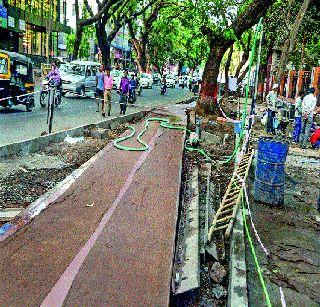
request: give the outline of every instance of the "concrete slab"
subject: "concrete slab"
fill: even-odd
[[[245,249],[244,236],[243,222],[242,215],[242,211],[241,207],[238,211],[234,225],[233,230],[231,237],[230,252],[229,286],[228,297],[228,302],[227,307],[233,307],[235,306],[240,307],[248,307],[247,281]]]
[[[107,139],[108,135],[108,131],[107,129],[99,128],[98,129],[92,130],[91,133],[91,137],[97,139]]]
[[[198,184],[199,168],[195,167],[192,174],[191,183],[192,195],[190,199],[190,203],[188,204],[187,219],[186,230],[184,263],[183,264],[179,276],[180,281],[179,286],[176,290],[176,294],[181,294],[186,292],[200,287],[200,275],[199,244],[199,188]]]
[[[0,222],[8,222],[15,218],[18,215],[25,209],[23,208],[8,208],[4,209],[0,209]]]

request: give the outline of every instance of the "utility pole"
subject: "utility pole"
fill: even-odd
[[[51,63],[50,62],[50,60],[52,45],[52,21],[53,13],[52,15],[53,0],[50,0],[49,12],[49,16],[47,24],[47,40],[46,44],[47,58],[47,64]]]

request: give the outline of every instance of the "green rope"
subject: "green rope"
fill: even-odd
[[[170,119],[154,117],[155,118],[148,118],[145,125],[144,129],[141,131],[137,137],[137,141],[143,146],[139,147],[132,147],[121,145],[119,144],[131,138],[135,135],[135,129],[132,125],[128,127],[131,131],[130,135],[119,138],[114,141],[114,145],[117,149],[121,150],[130,151],[146,151],[149,149],[149,145],[145,143],[142,139],[142,137],[146,132],[149,126],[150,122],[159,122],[161,127],[168,129],[185,131],[189,133],[192,132],[185,127],[180,125],[174,124],[170,124]],[[188,139],[185,143],[185,149],[191,152],[196,152],[202,155],[207,160],[213,161],[206,153],[203,149],[196,148],[192,147],[190,140]]]

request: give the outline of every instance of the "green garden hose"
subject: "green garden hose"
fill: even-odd
[[[142,140],[142,137],[147,130],[150,122],[159,122],[161,127],[168,129],[178,130],[185,131],[189,133],[192,132],[185,127],[180,125],[170,124],[170,120],[166,118],[161,118],[156,117],[152,118],[148,118],[145,125],[144,129],[141,131],[137,137],[137,141],[143,146],[139,147],[132,147],[126,146],[119,144],[135,136],[136,129],[132,126],[127,127],[131,130],[130,135],[119,138],[114,141],[114,145],[117,149],[121,150],[130,151],[146,151],[149,149],[149,145]],[[213,161],[206,153],[203,149],[195,148],[193,147],[189,138],[185,143],[185,149],[192,152],[197,152],[203,156],[208,160]]]

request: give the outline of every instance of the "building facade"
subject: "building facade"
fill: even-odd
[[[18,52],[26,55],[30,57],[36,62],[43,62],[49,53],[51,57],[61,56],[61,53],[66,49],[65,42],[66,33],[70,32],[71,28],[67,26],[66,12],[67,10],[67,0],[0,0],[0,10],[2,18],[0,24],[0,40],[1,48],[6,50]],[[49,34],[51,37],[51,46],[48,46],[49,38]],[[6,18],[6,24],[4,21]]]

